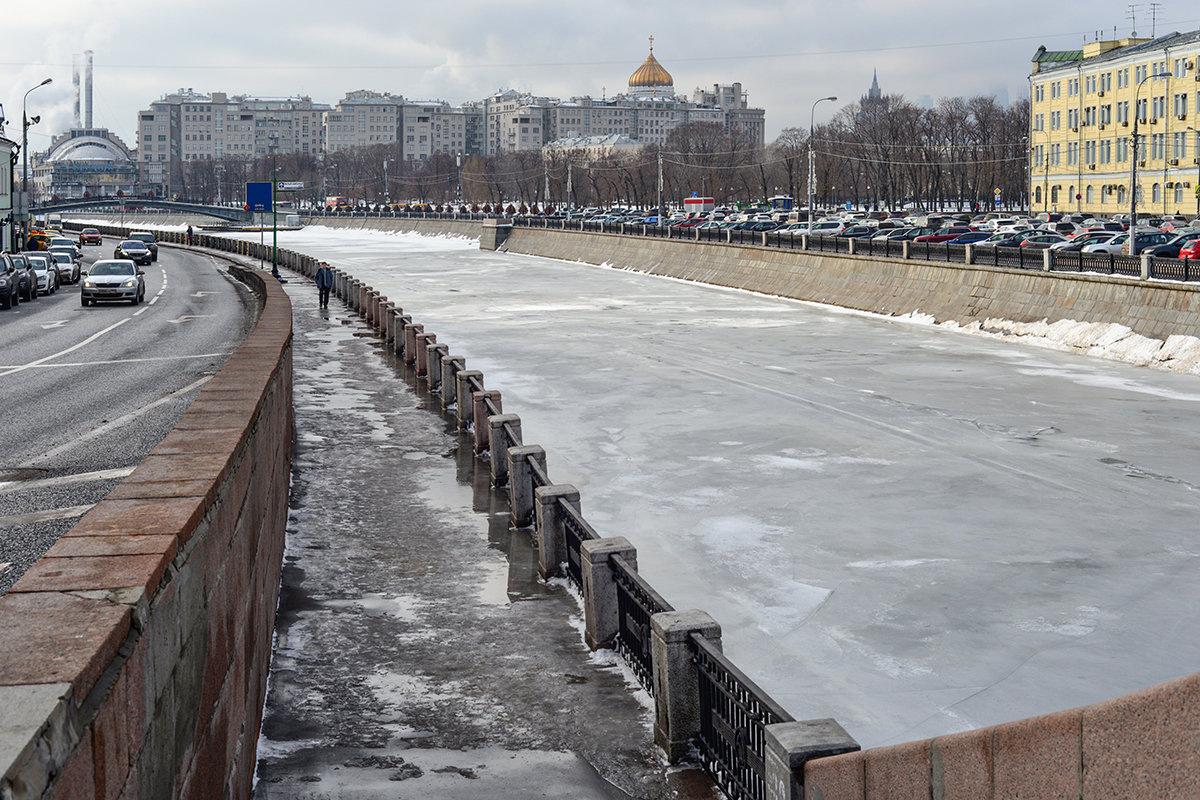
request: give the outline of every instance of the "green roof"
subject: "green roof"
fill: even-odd
[[[1054,62],[1070,62],[1083,60],[1083,49],[1071,50],[1051,51],[1047,50],[1043,47],[1039,47],[1038,51],[1032,60],[1037,63]]]

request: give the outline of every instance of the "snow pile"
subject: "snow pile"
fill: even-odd
[[[1072,320],[1021,322],[998,318],[987,318],[982,323],[976,322],[963,326],[956,321],[939,322],[939,327],[995,337],[1007,341],[1018,342],[1087,355],[1192,374],[1200,374],[1200,338],[1186,335],[1171,335],[1165,341],[1140,335],[1127,326],[1116,323],[1087,322]],[[925,316],[915,312],[906,317],[924,322]]]

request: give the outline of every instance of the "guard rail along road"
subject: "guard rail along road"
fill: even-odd
[[[1108,798],[1123,796],[1191,799],[1200,783],[1200,673],[1095,705],[954,735],[864,751],[834,719],[796,721],[738,669],[722,649],[720,624],[702,610],[673,608],[638,571],[636,549],[623,537],[602,537],[586,520],[577,488],[551,479],[546,450],[523,440],[520,416],[504,409],[500,390],[485,386],[484,376],[393,301],[343,270],[335,269],[335,292],[439,396],[443,408],[472,439],[477,456],[487,459],[493,484],[507,493],[512,525],[534,529],[541,576],[566,578],[582,596],[587,645],[617,650],[654,701],[654,739],[673,762],[699,755],[705,769],[729,797],[780,800],[879,800],[894,798]],[[279,263],[311,278],[318,263],[308,256],[283,250]],[[481,242],[503,237],[485,228],[505,226],[505,221],[474,222]],[[463,233],[457,221],[429,220],[428,232]],[[576,239],[575,260],[595,260],[589,239]],[[549,249],[522,241],[522,249]],[[1195,314],[1195,295],[1191,291],[1189,313]],[[727,253],[729,270],[738,266]]]

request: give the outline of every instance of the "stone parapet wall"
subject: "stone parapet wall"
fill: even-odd
[[[1155,798],[1159,800],[1191,800],[1200,795],[1200,674],[1195,674],[1089,706],[966,732],[809,761],[804,768],[805,797],[826,800],[891,800],[895,798],[1071,798],[1098,800],[1113,798]]]
[[[259,271],[232,268],[258,295],[263,306],[256,326],[184,414],[174,429],[111,493],[89,510],[0,601],[0,798],[249,798],[269,665],[286,525],[292,431],[291,305],[278,283]]]
[[[1124,324],[1143,336],[1160,339],[1176,334],[1200,333],[1200,290],[1196,285],[1113,276],[984,267],[951,263],[862,257],[797,250],[519,227],[508,238],[506,251],[626,269],[894,316],[918,312],[931,315],[939,322],[953,320],[963,325],[995,318],[1021,322],[1073,320]]]

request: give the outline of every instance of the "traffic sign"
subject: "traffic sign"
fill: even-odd
[[[300,181],[278,181],[276,183],[277,191],[300,191],[304,189],[304,183]]]
[[[246,195],[248,210],[253,212],[264,213],[272,210],[272,182],[246,182]]]

